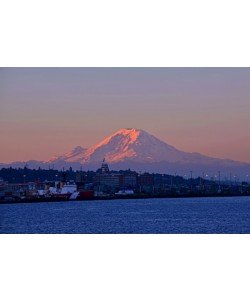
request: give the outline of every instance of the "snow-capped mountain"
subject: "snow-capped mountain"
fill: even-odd
[[[100,161],[101,157],[105,157],[106,161],[110,163],[114,163],[127,161],[148,162],[158,162],[163,160],[170,161],[175,161],[181,158],[181,152],[156,138],[148,133],[142,130],[134,129],[121,129],[110,136],[104,139],[103,141],[87,150],[83,157],[82,163],[87,162],[95,162]]]
[[[190,153],[179,150],[163,141],[162,141],[143,130],[132,128],[121,129],[109,136],[99,143],[87,149],[80,146],[78,146],[71,151],[65,154],[52,157],[49,161],[42,162],[32,161],[28,162],[29,166],[35,168],[39,165],[43,168],[53,167],[57,169],[72,167],[73,169],[77,169],[96,170],[100,165],[104,158],[110,164],[112,169],[117,170],[130,168],[136,171],[144,171],[164,173],[173,173],[177,172],[181,175],[187,174],[191,170],[200,175],[201,172],[214,173],[220,171],[225,173],[240,174],[244,176],[250,173],[250,164],[224,159],[213,158],[197,153]],[[20,166],[25,165],[25,162],[16,162],[11,164],[13,166]]]
[[[99,143],[87,149],[78,146],[70,152],[63,155],[55,157],[49,160],[50,164],[61,159],[67,162],[75,162],[83,164],[101,162],[104,157],[108,163],[115,163],[129,161],[144,163],[150,163],[161,162],[163,161],[172,163],[176,162],[187,163],[201,162],[202,161],[208,163],[215,161],[215,159],[201,155],[197,153],[188,153],[177,149],[169,145],[143,130],[131,128],[121,129],[109,136]]]

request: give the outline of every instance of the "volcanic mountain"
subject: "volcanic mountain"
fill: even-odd
[[[80,146],[75,147],[72,151],[62,155],[52,157],[49,161],[42,161],[14,162],[10,164],[0,164],[0,168],[5,166],[20,167],[27,165],[31,168],[49,168],[53,167],[57,169],[67,168],[71,167],[76,170],[82,169],[85,170],[95,170],[100,167],[101,162],[104,158],[110,164],[110,168],[114,170],[124,170],[130,168],[131,170],[163,173],[184,175],[193,171],[195,175],[200,176],[203,172],[213,175],[219,171],[229,178],[230,174],[240,176],[246,180],[246,174],[250,174],[250,164],[224,159],[213,158],[197,153],[190,153],[179,150],[143,130],[132,128],[125,129],[121,129],[109,136],[99,143],[89,148],[84,148]]]
[[[148,133],[146,131],[133,128],[121,129],[109,136],[99,143],[87,149],[79,146],[74,149],[70,152],[63,155],[54,157],[47,162],[51,164],[65,163],[78,164],[89,169],[93,169],[99,166],[103,158],[111,165],[113,169],[119,169],[130,168],[139,171],[146,171],[163,172],[169,170],[169,172],[178,172],[185,173],[191,170],[202,172],[216,172],[220,170],[227,172],[235,172],[240,170],[240,173],[250,171],[250,164],[238,162],[230,160],[214,158],[196,153],[190,153],[181,151]]]
[[[201,155],[197,153],[188,153],[177,149],[169,145],[143,130],[133,129],[127,128],[129,129],[121,129],[103,140],[99,143],[87,149],[83,148],[79,146],[73,149],[72,151],[60,156],[56,156],[49,160],[49,164],[61,160],[68,162],[77,162],[82,164],[91,163],[100,163],[104,157],[106,161],[111,164],[120,162],[131,161],[145,163],[161,162],[163,161],[172,163],[177,162],[187,163],[188,162],[202,162],[201,161],[208,163],[215,161],[215,159]]]

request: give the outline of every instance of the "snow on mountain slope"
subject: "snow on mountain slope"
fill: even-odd
[[[100,143],[88,149],[85,154],[83,158],[82,162],[95,162],[100,161],[104,156],[107,162],[112,163],[128,160],[132,160],[142,162],[156,162],[164,160],[173,161],[177,160],[180,156],[181,152],[174,148],[175,147],[170,146],[144,131],[136,129],[121,129],[110,136],[106,138]]]
[[[197,162],[206,164],[215,162],[217,159],[212,158],[196,153],[188,153],[177,149],[169,145],[143,130],[131,128],[121,129],[109,136],[99,143],[87,149],[85,149],[79,146],[72,151],[61,156],[52,158],[49,162],[55,162],[53,161],[63,160],[67,162],[77,162],[83,164],[100,162],[104,157],[108,163],[113,163],[129,161],[148,163],[159,162],[163,161],[172,163],[176,162],[183,163],[195,163]]]
[[[45,163],[52,163],[58,161],[74,162],[78,162],[78,160],[81,160],[86,150],[86,149],[80,146],[77,146],[71,151],[67,153],[60,156],[55,156],[53,157],[48,161]]]
[[[199,174],[206,172],[213,174],[219,170],[228,176],[229,173],[240,175],[245,179],[250,170],[250,164],[231,160],[214,158],[202,155],[198,153],[188,153],[177,149],[160,140],[152,135],[142,130],[131,128],[121,129],[109,136],[99,143],[87,149],[80,146],[65,154],[52,157],[49,161],[41,162],[37,161],[17,162],[2,165],[2,166],[23,167],[28,164],[30,168],[51,168],[60,169],[72,167],[75,170],[83,169],[88,170],[96,170],[100,165],[104,157],[111,166],[113,170],[118,170],[131,168],[136,171],[141,171],[169,173],[187,174],[191,170]]]

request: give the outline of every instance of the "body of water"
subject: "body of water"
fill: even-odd
[[[93,234],[123,233],[132,234],[136,233],[169,234],[182,234],[186,233],[209,234],[223,233],[228,234],[237,233],[250,233],[250,197],[233,197],[221,198],[191,198],[169,199],[147,199],[125,200],[114,200],[79,202],[30,203],[16,204],[6,204],[0,205],[0,233],[82,233]]]

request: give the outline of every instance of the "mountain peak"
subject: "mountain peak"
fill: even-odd
[[[62,155],[58,156],[54,156],[48,161],[49,163],[54,162],[59,160],[63,160],[69,162],[74,162],[80,159],[86,150],[86,149],[80,146],[76,146],[73,150]]]
[[[95,145],[87,149],[85,149],[80,146],[75,147],[73,150],[61,156],[53,157],[48,163],[77,163],[86,167],[99,165],[105,157],[106,162],[120,167],[122,166],[129,167],[138,165],[138,169],[145,165],[145,170],[154,168],[163,170],[165,173],[170,168],[175,171],[187,172],[187,170],[198,169],[202,171],[211,169],[214,172],[218,170],[218,166],[222,170],[236,167],[243,168],[241,163],[209,157],[196,153],[189,153],[179,150],[145,131],[137,128],[121,128]],[[249,169],[249,164],[245,167]]]
[[[81,163],[100,162],[105,158],[107,162],[112,163],[128,160],[147,162],[161,161],[163,157],[167,157],[171,160],[176,160],[180,153],[180,151],[160,140],[143,130],[135,128],[122,128],[107,137],[97,144],[87,149],[84,149],[78,146],[72,151],[61,156],[60,159],[64,159],[67,161],[73,161]]]
[[[158,139],[152,135],[143,130],[135,128],[122,128],[117,131],[104,139],[104,140],[90,148],[86,151],[83,157],[82,163],[95,162],[101,161],[104,156],[107,162],[111,163],[120,162],[127,160],[139,161],[144,162],[160,161],[162,158],[162,154],[170,154],[170,158],[174,151],[176,157],[178,150],[162,141]]]
[[[123,128],[119,130],[115,132],[115,133],[108,137],[108,139],[110,139],[116,136],[120,135],[125,137],[129,137],[131,140],[131,142],[133,142],[137,140],[139,136],[143,131],[139,129],[133,128]]]
[[[143,132],[143,130],[135,128],[122,128],[120,129],[113,134],[113,135],[120,134],[127,135],[136,134],[140,134],[138,133]]]

